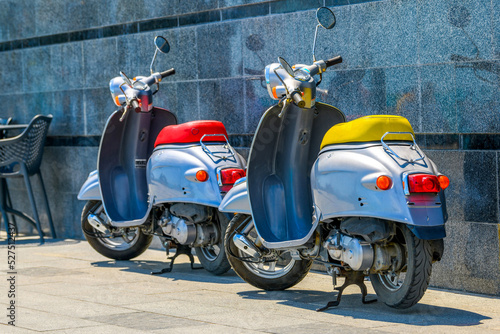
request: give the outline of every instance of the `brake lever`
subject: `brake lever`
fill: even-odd
[[[119,120],[121,122],[123,122],[124,119],[128,111],[128,110],[132,107],[127,104],[123,113]]]
[[[290,104],[290,100],[286,97],[285,97],[282,110],[281,111],[279,115],[277,116],[280,118],[282,118],[286,112]]]

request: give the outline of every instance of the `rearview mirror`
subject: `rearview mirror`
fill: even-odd
[[[321,7],[317,9],[316,16],[317,20],[320,25],[326,29],[330,29],[334,27],[336,23],[336,19],[334,14],[329,8],[325,7]]]
[[[156,36],[154,40],[155,45],[158,51],[162,52],[163,53],[168,53],[170,49],[170,47],[168,41],[162,36]]]
[[[278,57],[278,60],[280,64],[290,76],[294,77],[294,72],[292,68],[284,58],[280,57]]]
[[[326,29],[330,29],[334,27],[336,22],[336,19],[334,14],[329,8],[325,7],[321,7],[317,9],[316,14],[316,18],[318,22],[318,25],[316,26],[314,38],[313,43],[313,48],[312,53],[313,57],[313,61],[316,61],[315,50],[318,31],[319,26],[321,26]],[[322,77],[320,72],[320,81],[317,83],[321,82]]]
[[[167,39],[162,36],[156,36],[154,39],[154,43],[156,47],[156,48],[150,67],[150,71],[152,75],[153,73],[153,66],[157,56],[158,50],[162,53],[168,53],[170,50],[170,46],[167,40]]]
[[[126,84],[130,87],[132,87],[132,82],[128,77],[123,71],[120,71],[120,75]]]

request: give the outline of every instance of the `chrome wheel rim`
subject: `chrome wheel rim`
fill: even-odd
[[[98,240],[105,246],[111,249],[121,251],[126,250],[130,248],[136,244],[139,237],[138,228],[127,228],[122,230],[122,236],[116,236],[112,238],[110,237],[98,237]],[[99,232],[94,230],[97,234]]]
[[[397,271],[394,271],[381,274],[378,274],[380,281],[384,287],[390,291],[395,292],[401,289],[406,279],[406,274],[407,266],[406,264]],[[404,262],[408,264],[408,252],[406,248],[407,240],[405,240],[403,231],[398,227],[398,233],[402,238],[402,243],[404,256],[406,257]]]
[[[296,262],[291,257],[288,252],[280,254],[280,257],[288,255],[289,258],[284,261],[274,261],[257,263],[247,262],[243,262],[244,266],[251,272],[256,275],[263,278],[278,278],[283,276],[290,272]],[[239,252],[239,256],[243,257],[247,256],[240,251]]]
[[[279,259],[275,261],[263,262],[256,263],[252,262],[242,261],[243,265],[251,272],[256,275],[263,278],[270,279],[278,278],[283,276],[290,272],[294,266],[295,262],[288,251],[281,251],[277,254]],[[247,235],[246,233],[247,238],[254,242],[257,238],[257,234],[254,226]],[[238,249],[238,255],[241,257],[247,257],[249,256]],[[254,224],[252,220],[247,224]]]
[[[103,245],[108,248],[113,250],[122,251],[127,250],[136,244],[139,238],[139,228],[135,227],[130,228],[122,228],[115,232],[110,235],[105,235],[101,232],[92,227],[92,229],[95,235],[97,240]],[[94,214],[100,217],[102,221],[107,222],[108,218],[104,210],[102,203],[101,202],[98,206],[94,207]]]
[[[211,246],[201,247],[200,248],[200,249],[204,256],[207,260],[212,262],[216,260],[218,257],[220,253],[220,247],[217,245],[209,245]]]
[[[386,288],[391,291],[398,291],[402,286],[404,282],[406,277],[406,273],[404,272],[398,272],[400,273],[392,274],[391,273],[385,274],[379,274],[380,281],[384,286]]]

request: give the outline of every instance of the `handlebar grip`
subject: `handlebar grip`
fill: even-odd
[[[327,68],[334,65],[341,63],[343,61],[341,56],[337,56],[325,61],[325,62]]]
[[[170,69],[160,73],[162,79],[168,76],[175,74],[175,69],[173,68]]]
[[[138,102],[137,100],[132,100],[131,103],[131,105],[135,112],[139,113],[140,111],[141,113],[141,107]]]
[[[299,108],[304,108],[305,106],[305,101],[303,100],[300,92],[296,91],[297,92],[292,93],[292,98],[296,104]]]

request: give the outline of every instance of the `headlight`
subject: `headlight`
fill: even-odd
[[[124,80],[120,77],[115,77],[110,81],[109,86],[111,95],[114,102],[117,106],[122,106],[124,105],[126,101],[122,91],[121,91],[120,87],[124,82]]]
[[[282,95],[276,95],[272,92],[274,88],[275,93],[278,85],[284,89],[281,82],[274,72],[275,69],[283,79],[287,76],[289,76],[284,69],[282,69],[280,63],[273,63],[266,66],[265,71],[265,76],[268,93],[271,98],[275,100],[279,100]]]

